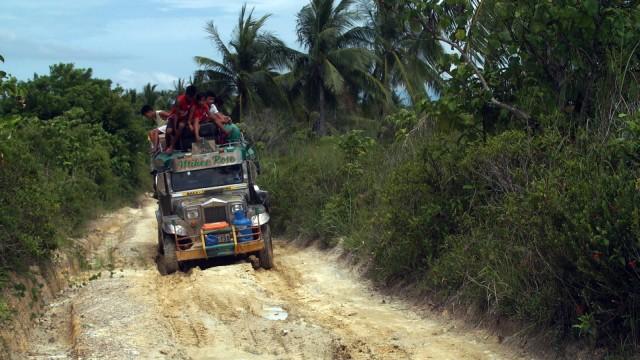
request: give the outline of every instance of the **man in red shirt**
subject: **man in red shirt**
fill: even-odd
[[[189,116],[189,127],[194,136],[196,142],[200,142],[200,127],[201,123],[206,123],[209,119],[209,109],[208,98],[205,93],[201,93],[196,96],[196,102],[191,108]]]
[[[171,111],[171,115],[168,119],[167,130],[167,134],[170,139],[168,142],[169,146],[165,152],[170,153],[175,149],[176,144],[180,144],[181,149],[185,148],[184,144],[182,144],[181,138],[184,134],[184,133],[189,131],[188,126],[188,119],[191,108],[195,103],[195,98],[197,90],[195,86],[191,85],[186,88],[185,93],[178,96],[174,105]]]

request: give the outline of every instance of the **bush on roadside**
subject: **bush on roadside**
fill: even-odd
[[[341,146],[339,137],[307,145],[299,145],[285,158],[272,160],[266,173],[267,189],[273,190],[275,229],[318,237],[330,245],[339,237],[345,237],[345,246],[372,260],[372,275],[382,281],[415,281],[444,299],[454,295],[467,303],[482,304],[486,311],[556,328],[558,334],[584,336],[603,343],[637,344],[639,337],[640,274],[636,265],[640,254],[640,211],[638,145],[640,139],[631,121],[628,133],[609,144],[601,145],[584,136],[572,141],[552,131],[533,137],[521,131],[508,131],[482,141],[457,143],[445,137],[430,137],[419,151],[389,163],[389,152],[369,151],[360,159],[356,176],[349,176],[350,148]]]
[[[71,65],[52,66],[52,75],[39,77],[25,83],[18,84],[34,102],[27,102],[25,109],[11,107],[11,98],[0,99],[4,114],[0,113],[0,215],[0,269],[23,269],[35,262],[47,259],[51,251],[59,246],[65,238],[75,234],[82,224],[102,209],[112,207],[132,198],[147,182],[143,149],[145,142],[144,131],[140,122],[134,120],[134,109],[121,96],[119,89],[112,90],[109,81],[92,79],[90,70],[74,69]],[[35,116],[50,116],[44,119]]]

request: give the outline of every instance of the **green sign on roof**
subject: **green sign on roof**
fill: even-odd
[[[218,153],[218,152],[195,155],[187,156],[180,158],[174,159],[172,168],[174,172],[179,172],[203,169],[208,168],[231,165],[242,163],[242,155],[240,151],[238,151]]]

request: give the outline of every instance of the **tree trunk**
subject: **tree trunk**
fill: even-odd
[[[319,84],[319,116],[314,125],[314,131],[318,136],[322,136],[326,135],[326,116],[325,101],[325,97],[324,90],[322,84]]]

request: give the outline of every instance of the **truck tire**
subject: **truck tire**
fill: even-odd
[[[176,246],[175,241],[173,237],[169,235],[165,235],[163,241],[163,255],[161,255],[162,266],[164,269],[164,275],[168,275],[176,272],[179,268],[179,264],[177,260],[176,253]]]
[[[163,238],[164,236],[163,231],[162,231],[160,226],[158,226],[158,234],[157,247],[158,255],[161,256],[164,254]]]
[[[272,242],[269,223],[261,226],[262,235],[264,242],[264,247],[259,253],[260,266],[265,269],[271,269],[274,264],[273,257],[273,253]]]

